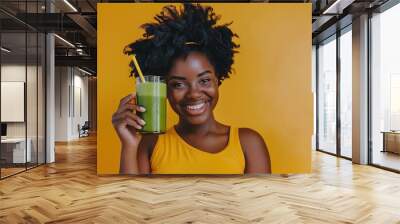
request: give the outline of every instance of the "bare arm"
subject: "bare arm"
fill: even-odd
[[[138,152],[138,170],[140,174],[150,174],[151,172],[151,167],[150,160],[153,150],[158,139],[158,135],[154,134],[145,134],[147,135],[143,135],[143,137],[141,141],[140,142]]]
[[[251,129],[245,128],[239,128],[239,134],[240,142],[245,155],[246,163],[245,173],[271,173],[271,164],[268,150],[265,142],[262,136],[257,132]]]
[[[120,174],[139,174],[139,170],[137,162],[137,155],[138,147],[127,145],[122,144],[121,150],[120,165]]]
[[[145,109],[141,107],[136,105],[134,93],[122,98],[116,111],[112,117],[112,123],[115,130],[120,140],[122,146],[121,150],[120,167],[120,174],[138,174],[137,154],[137,150],[142,137],[138,132],[137,134],[137,129],[141,129],[144,124],[144,122],[141,118],[137,116],[135,112],[139,111],[143,112]]]

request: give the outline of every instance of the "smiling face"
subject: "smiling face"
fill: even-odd
[[[175,61],[167,78],[168,99],[172,108],[179,116],[181,120],[194,125],[203,124],[213,118],[213,114],[212,112],[216,105],[218,100],[218,81],[215,69],[204,54],[196,52],[192,52],[185,58],[179,58]]]

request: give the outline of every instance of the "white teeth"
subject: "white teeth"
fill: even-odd
[[[204,103],[199,103],[201,104],[193,105],[189,105],[185,106],[188,108],[186,109],[193,110],[197,110],[201,108],[206,104]]]

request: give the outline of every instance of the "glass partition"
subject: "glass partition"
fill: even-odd
[[[318,134],[317,132],[318,149],[327,152],[336,154],[336,37],[335,35],[330,38],[319,45],[318,50],[318,90]]]
[[[348,26],[342,33],[340,37],[340,123],[340,154],[345,157],[352,158],[352,33],[351,26]]]
[[[1,121],[6,130],[2,135],[1,146],[1,156],[2,166],[1,174],[3,178],[25,170],[26,168],[26,162],[31,162],[31,151],[29,151],[29,145],[26,140],[27,129],[26,122],[26,81],[27,69],[26,62],[27,58],[26,45],[26,32],[16,32],[4,33],[1,34],[1,44],[2,48],[8,51],[2,50],[1,63]]]
[[[46,56],[45,49],[45,35],[38,30],[12,17],[12,14],[6,14],[0,11],[0,20],[7,20],[7,24],[0,21],[0,37],[1,55],[0,59],[1,103],[0,107],[1,115],[1,133],[2,135],[0,147],[0,177],[1,179],[37,166],[37,165],[45,163],[45,60]],[[23,16],[25,12],[32,13],[38,13],[43,11],[44,1],[6,1],[8,2],[1,1],[0,7],[6,7],[10,9],[16,9],[15,13],[19,16]]]
[[[371,117],[372,124],[371,125],[372,149],[371,160],[372,164],[395,170],[400,171],[400,65],[399,61],[400,43],[400,32],[398,28],[398,23],[400,20],[400,3],[382,13],[376,14],[371,19],[372,60],[371,85],[371,102],[372,106]]]

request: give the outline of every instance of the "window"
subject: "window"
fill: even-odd
[[[397,26],[400,20],[400,3],[382,13],[374,14],[371,20],[371,61],[371,106],[371,137],[372,143],[371,162],[373,164],[396,170],[400,170],[400,82],[400,65],[399,61],[400,43],[400,31]]]
[[[340,155],[345,157],[352,158],[352,37],[351,26],[347,27],[349,28],[344,29],[340,37],[340,123]]]
[[[317,56],[317,65],[318,69],[317,78],[317,112],[318,116],[317,129],[317,148],[318,150],[334,154],[346,158],[351,159],[352,155],[352,26],[349,25],[329,38],[318,45]]]
[[[333,36],[326,41],[319,45],[318,50],[318,90],[318,130],[317,149],[332,153],[336,153],[336,36]]]

